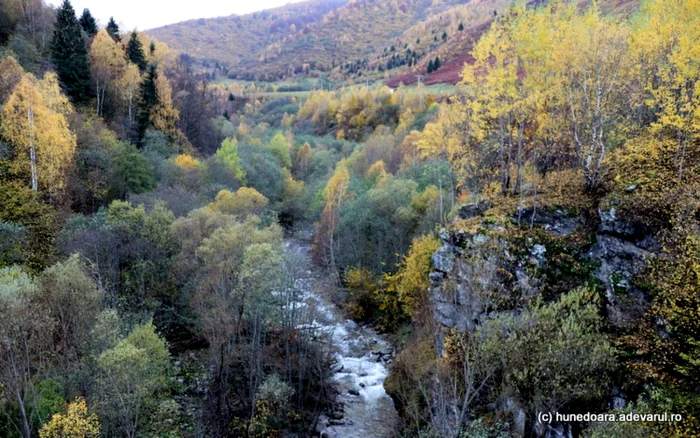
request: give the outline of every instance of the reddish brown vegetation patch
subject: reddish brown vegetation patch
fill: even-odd
[[[427,54],[417,67],[406,73],[389,78],[385,84],[391,87],[397,87],[401,82],[405,85],[415,84],[418,80],[418,74],[422,76],[421,80],[425,85],[444,84],[450,84],[454,85],[460,82],[461,76],[465,63],[473,64],[474,60],[471,54],[474,44],[489,28],[492,21],[487,22],[470,28],[451,37],[446,44],[441,46],[436,50]],[[429,61],[433,60],[436,56],[440,58],[441,64],[440,69],[426,76],[427,65]]]

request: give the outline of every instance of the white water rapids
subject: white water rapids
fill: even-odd
[[[386,366],[391,356],[391,347],[385,338],[370,328],[359,325],[343,317],[343,312],[332,303],[328,291],[330,282],[319,270],[315,269],[310,260],[310,244],[306,241],[291,239],[286,242],[287,251],[296,255],[303,265],[303,277],[297,280],[296,288],[300,293],[293,305],[310,310],[307,319],[302,325],[319,329],[327,335],[334,356],[333,377],[339,391],[337,402],[345,408],[341,411],[322,416],[317,430],[322,438],[388,438],[396,435],[397,415],[392,400],[385,391],[383,384],[388,372]]]

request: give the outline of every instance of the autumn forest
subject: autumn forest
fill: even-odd
[[[104,23],[65,0],[54,6],[42,0],[0,0],[0,436],[11,438],[181,437],[322,438],[694,437],[700,435],[700,0],[332,0],[308,0],[246,15],[192,20],[146,31],[127,29],[117,16]]]

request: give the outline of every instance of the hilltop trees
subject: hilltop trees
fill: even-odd
[[[183,146],[186,141],[176,125],[179,118],[179,111],[173,107],[171,88],[163,71],[152,64],[149,68],[143,80],[140,85],[138,105],[136,118],[139,136],[142,140],[147,130],[152,128],[164,133],[167,137],[170,143]]]
[[[145,71],[147,67],[147,63],[142,44],[135,31],[130,34],[130,37],[126,47],[126,54],[130,62],[134,64],[138,67],[141,72]]]
[[[121,41],[120,31],[119,27],[113,17],[110,17],[109,21],[105,29],[112,38],[116,41]]]
[[[101,29],[94,38],[90,48],[91,74],[94,85],[96,100],[96,111],[98,116],[103,115],[106,108],[106,101],[112,100],[113,105],[115,102],[113,100],[118,94],[118,88],[120,79],[124,74],[127,67],[127,61],[121,43],[117,42],[108,34],[106,30]]]
[[[77,103],[85,103],[90,95],[90,73],[87,52],[81,32],[82,28],[77,19],[73,8],[69,0],[64,0],[56,12],[56,22],[54,26],[53,38],[51,42],[51,58],[56,68],[59,79],[67,94]]]
[[[139,138],[143,138],[146,131],[151,125],[151,110],[158,102],[158,94],[156,86],[157,71],[155,66],[151,65],[146,73],[144,78],[140,84],[137,117],[138,130]]]
[[[98,33],[97,23],[95,19],[90,12],[89,9],[85,8],[79,20],[81,27],[88,37],[90,37]]]

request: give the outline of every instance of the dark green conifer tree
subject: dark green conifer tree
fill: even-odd
[[[81,27],[77,20],[75,12],[69,0],[65,0],[56,11],[56,21],[54,25],[53,37],[51,43],[51,59],[55,66],[58,77],[66,93],[75,103],[84,103],[90,98],[90,70],[86,46],[83,39]]]
[[[89,9],[85,8],[79,20],[79,23],[85,33],[89,36],[93,36],[98,32],[97,23],[95,19],[90,12]]]
[[[464,31],[464,27],[463,23],[460,22],[458,29],[458,31]]]
[[[14,33],[15,28],[16,24],[16,20],[12,16],[4,3],[0,0],[0,44],[5,45]]]
[[[147,67],[147,63],[142,44],[138,37],[136,31],[132,32],[128,43],[126,49],[126,53],[129,60],[133,63],[139,68],[141,72],[145,71]]]
[[[434,65],[432,60],[430,60],[427,69],[427,74],[429,74],[433,72],[434,70]]]
[[[442,40],[445,41],[447,40],[447,33],[445,32],[443,32],[442,36]]]
[[[110,36],[116,40],[121,40],[120,34],[120,30],[118,26],[113,17],[110,17],[110,19],[106,27],[106,29]]]
[[[440,67],[441,65],[441,61],[440,63],[439,57],[436,57],[434,62],[433,65],[433,71],[437,71]]]
[[[146,132],[151,126],[151,109],[158,104],[158,96],[156,82],[158,74],[155,65],[149,65],[146,75],[140,86],[140,92],[137,111],[137,117],[139,141],[140,142]]]

